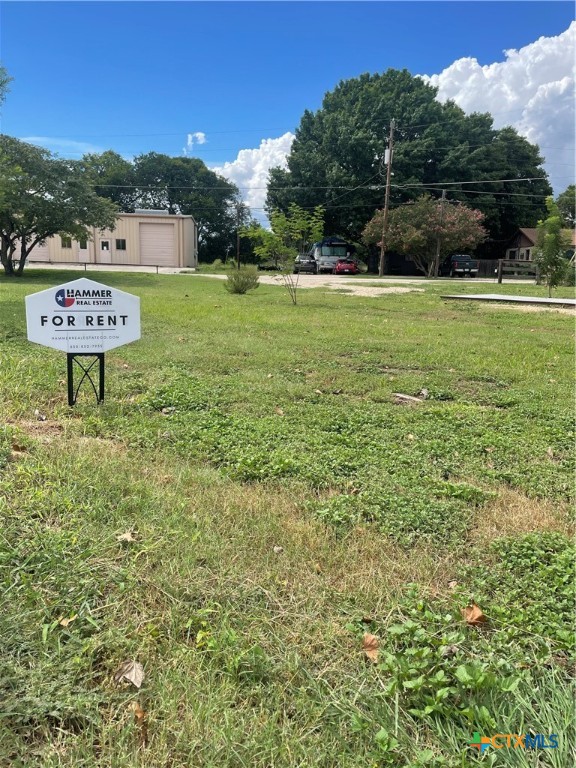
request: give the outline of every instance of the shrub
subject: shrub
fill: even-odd
[[[229,293],[240,294],[244,294],[251,290],[256,289],[259,285],[259,279],[257,269],[252,266],[233,270],[228,273],[227,280],[224,287]]]
[[[562,285],[572,287],[576,285],[576,264],[571,261],[566,264],[565,272],[562,281]]]

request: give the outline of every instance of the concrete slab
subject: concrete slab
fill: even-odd
[[[443,295],[442,298],[449,299],[461,299],[478,301],[501,302],[538,305],[545,306],[555,306],[576,308],[576,299],[555,298],[535,297],[516,296],[497,294],[462,294],[458,295]]]

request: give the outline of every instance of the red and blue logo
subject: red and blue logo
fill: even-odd
[[[75,299],[71,297],[66,296],[66,293],[64,289],[61,289],[56,292],[55,298],[56,302],[59,306],[65,308],[70,307],[75,304]]]

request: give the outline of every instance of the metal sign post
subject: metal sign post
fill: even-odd
[[[72,407],[76,402],[80,388],[85,380],[92,386],[98,404],[103,401],[105,389],[104,352],[140,339],[140,301],[138,297],[85,278],[82,278],[26,297],[26,312],[29,341],[67,352],[68,404]],[[76,387],[74,387],[74,374],[75,366],[79,367],[82,374]],[[98,382],[92,377],[98,369]],[[85,358],[94,358],[89,363]]]
[[[79,390],[84,380],[87,379],[92,387],[96,396],[96,401],[98,404],[104,401],[105,385],[104,353],[98,353],[94,354],[86,353],[67,353],[67,370],[68,402],[69,406],[73,406],[76,402]],[[84,372],[81,378],[75,391],[74,388],[74,362]],[[98,390],[90,374],[96,363],[99,363],[99,369]],[[95,358],[88,364],[88,368],[84,366],[79,358],[90,357]]]

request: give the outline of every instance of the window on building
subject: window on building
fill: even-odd
[[[83,239],[79,240],[79,248],[82,250],[86,250],[87,248],[87,241],[86,239]]]
[[[72,246],[72,241],[71,237],[65,236],[61,236],[61,247],[67,249],[71,248]]]
[[[526,249],[525,253],[525,257],[527,261],[531,260],[531,251],[530,249]]]
[[[126,251],[126,239],[116,239],[116,250],[119,251]]]
[[[513,249],[510,249],[509,252],[509,259],[511,260],[515,260],[517,257],[517,250]]]

